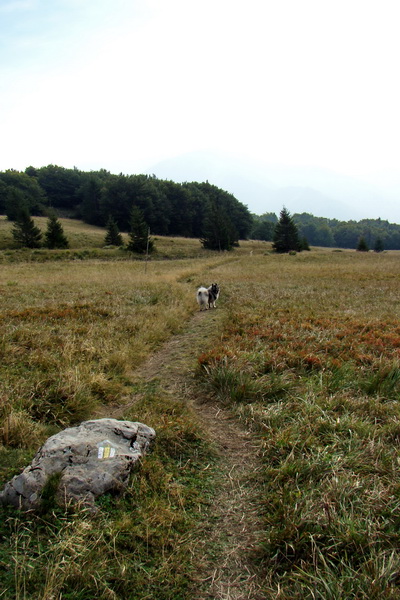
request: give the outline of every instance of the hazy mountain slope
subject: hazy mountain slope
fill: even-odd
[[[166,160],[150,167],[147,172],[164,179],[170,179],[178,182],[189,181],[207,181],[230,192],[241,202],[247,205],[251,212],[258,214],[266,212],[274,212],[278,214],[284,205],[292,213],[309,212],[317,216],[346,220],[379,217],[394,222],[400,222],[400,208],[387,193],[378,187],[326,169],[306,167],[293,167],[265,164],[247,159],[232,157],[211,152],[194,152]]]

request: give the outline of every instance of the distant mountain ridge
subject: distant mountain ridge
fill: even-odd
[[[197,151],[162,161],[146,170],[148,174],[153,174],[162,179],[170,179],[177,182],[190,181],[207,181],[231,193],[252,212],[259,215],[268,212],[279,213],[284,205],[292,214],[307,212],[317,216],[346,221],[368,218],[380,218],[394,222],[400,222],[400,205],[386,191],[374,185],[322,168],[288,166],[265,164],[245,158],[231,157],[213,152]]]

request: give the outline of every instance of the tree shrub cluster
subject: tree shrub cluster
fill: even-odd
[[[381,251],[384,249],[400,249],[400,225],[390,223],[386,220],[379,219],[364,219],[357,222],[352,220],[347,222],[331,219],[316,217],[307,213],[294,214],[293,218],[298,228],[300,236],[305,236],[311,245],[326,247],[353,248],[358,248],[360,240],[364,240],[367,249],[372,249],[376,251]]]
[[[224,250],[232,248],[239,240],[248,238],[273,241],[278,218],[275,213],[267,212],[261,216],[251,215],[248,209],[231,194],[211,184],[194,182],[181,184],[147,175],[114,175],[104,169],[88,172],[51,165],[39,168],[29,167],[23,172],[12,170],[0,172],[0,214],[6,214],[13,222],[21,210],[27,210],[30,215],[44,215],[49,208],[54,209],[58,216],[73,217],[94,225],[108,227],[111,218],[118,231],[129,232],[131,225],[131,213],[134,206],[141,210],[145,222],[153,234],[200,238],[206,248]],[[293,214],[293,220],[297,227],[299,240],[307,240],[310,245],[330,247],[357,248],[362,237],[369,249],[400,249],[400,226],[381,219],[366,219],[359,221],[343,221],[314,216],[308,213]]]
[[[107,227],[111,219],[120,232],[130,232],[132,208],[137,207],[141,212],[145,222],[153,234],[202,238],[206,247],[228,249],[239,240],[248,237],[253,221],[250,211],[231,194],[211,184],[194,182],[180,184],[146,175],[114,175],[105,170],[86,172],[75,169],[67,169],[53,164],[40,168],[28,167],[23,173],[11,170],[0,174],[0,214],[6,214],[13,221],[21,209],[27,209],[30,215],[46,214],[46,209],[51,208],[60,216],[79,218],[90,224]],[[214,239],[210,225],[216,214],[224,223],[224,230]]]
[[[270,212],[259,215],[253,215],[253,223],[252,228],[250,232],[250,238],[252,239],[268,241],[272,241],[273,239],[275,227],[278,221],[277,214]]]
[[[50,249],[65,249],[69,247],[69,243],[64,233],[63,228],[55,213],[51,212],[48,215],[47,227],[44,238],[40,229],[35,224],[27,208],[23,207],[16,215],[13,223],[12,234],[15,241],[19,246],[34,249],[43,246]]]
[[[363,238],[368,248],[379,252],[385,249],[400,249],[400,225],[380,219],[365,219],[358,221],[343,221],[314,216],[308,213],[295,213],[292,218],[298,229],[299,239],[306,239],[310,245],[326,247],[358,248],[359,241]],[[275,226],[278,220],[275,213],[266,213],[260,216],[253,215],[253,226],[250,232],[250,238],[268,241],[273,241]]]

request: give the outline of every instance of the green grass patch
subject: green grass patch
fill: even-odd
[[[45,491],[46,502],[40,515],[19,514],[8,508],[1,509],[0,545],[1,587],[6,597],[30,599],[57,597],[79,599],[100,598],[142,599],[155,598],[166,600],[171,598],[188,599],[193,597],[193,574],[196,570],[192,532],[203,520],[212,496],[214,471],[204,467],[214,463],[214,455],[189,409],[181,403],[165,395],[153,385],[151,390],[143,388],[142,398],[127,417],[134,421],[139,419],[156,427],[157,439],[153,452],[144,458],[140,467],[132,476],[128,489],[123,496],[104,496],[97,501],[98,512],[93,516],[78,508],[66,510],[55,507],[53,501],[54,482],[49,481]]]
[[[199,358],[198,376],[209,396],[234,410],[258,436],[262,450],[264,490],[262,505],[264,524],[263,540],[258,549],[259,568],[265,573],[264,595],[267,599],[393,599],[399,596],[400,537],[399,410],[399,325],[393,314],[396,292],[393,278],[399,276],[399,266],[390,256],[384,261],[351,259],[344,253],[330,257],[301,257],[294,269],[286,258],[280,261],[280,274],[272,267],[264,282],[260,277],[262,266],[258,261],[258,269],[247,267],[246,282],[232,278],[225,324],[219,344]]]
[[[264,594],[267,599],[393,599],[399,597],[400,499],[399,463],[400,413],[398,404],[400,332],[397,318],[400,268],[398,254],[311,252],[289,257],[265,253],[265,247],[244,243],[229,256],[204,254],[192,259],[193,243],[162,241],[180,252],[179,260],[151,260],[145,273],[142,261],[93,258],[91,251],[109,251],[92,245],[83,260],[3,260],[0,278],[2,305],[0,316],[0,475],[3,483],[29,463],[35,450],[50,433],[90,416],[97,406],[120,405],[134,391],[139,400],[125,416],[156,428],[156,450],[144,459],[123,497],[102,497],[97,515],[54,507],[49,483],[47,512],[35,516],[2,507],[0,523],[0,588],[5,598],[122,598],[193,599],[193,579],[197,568],[196,542],[207,529],[205,525],[218,474],[212,451],[188,406],[167,394],[157,382],[132,387],[131,374],[196,312],[195,287],[217,281],[221,286],[220,308],[223,324],[199,358],[198,376],[208,397],[234,410],[252,429],[262,457],[260,512],[263,520],[262,540],[257,549],[258,568],[264,575]]]

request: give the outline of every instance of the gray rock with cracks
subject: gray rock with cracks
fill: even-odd
[[[153,429],[141,423],[106,418],[83,422],[79,426],[68,428],[49,438],[39,450],[30,465],[21,473],[8,482],[0,493],[0,502],[24,509],[33,509],[40,506],[42,491],[51,476],[58,476],[59,480],[55,498],[58,504],[80,503],[94,509],[96,497],[108,492],[115,493],[122,492],[126,487],[130,474],[144,454],[149,451],[156,437]]]

